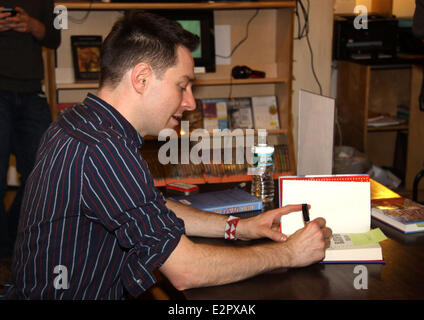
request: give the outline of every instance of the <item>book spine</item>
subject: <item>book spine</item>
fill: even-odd
[[[261,210],[262,208],[262,203],[258,202],[259,203],[255,203],[241,204],[229,207],[219,207],[207,210],[210,211],[221,214],[225,215],[229,214],[238,213],[244,212]]]

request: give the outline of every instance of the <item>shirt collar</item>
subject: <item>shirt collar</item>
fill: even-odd
[[[84,100],[83,104],[92,108],[99,117],[104,121],[108,123],[117,131],[126,137],[134,141],[137,145],[137,147],[141,147],[143,143],[143,138],[129,122],[112,106],[100,98],[93,94],[89,93]]]

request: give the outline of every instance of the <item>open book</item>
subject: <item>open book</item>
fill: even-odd
[[[323,261],[325,263],[355,263],[359,262],[366,263],[384,263],[382,249],[378,242],[385,239],[384,235],[376,239],[362,242],[352,241],[352,234],[333,234],[330,246],[326,251],[326,255]],[[376,233],[380,233],[380,229],[376,229],[370,232]],[[366,233],[361,235],[367,238],[368,233]]]
[[[279,203],[280,207],[291,204],[309,204],[311,207],[309,211],[311,221],[318,217],[326,218],[327,226],[331,228],[334,233],[361,233],[370,231],[371,219],[371,199],[369,175],[307,175],[305,176],[287,176],[279,177]],[[288,235],[292,234],[297,230],[304,227],[304,222],[301,212],[295,212],[281,217],[282,232]]]
[[[354,262],[383,262],[382,248],[378,243],[386,238],[379,229],[370,230],[371,220],[371,197],[369,175],[308,175],[306,176],[293,176],[279,177],[279,200],[280,207],[291,204],[310,204],[309,217],[310,221],[322,216],[326,221],[326,225],[333,230],[333,236],[330,247],[326,250],[326,256],[323,262],[343,263]],[[293,212],[281,217],[280,224],[280,231],[289,236],[305,226],[306,222],[303,212]]]

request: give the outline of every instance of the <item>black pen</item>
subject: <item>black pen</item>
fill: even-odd
[[[310,219],[309,213],[309,209],[307,204],[302,204],[302,209],[303,219],[306,226],[309,223]]]

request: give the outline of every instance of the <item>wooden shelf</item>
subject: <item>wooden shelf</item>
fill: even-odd
[[[394,125],[390,126],[372,127],[367,127],[367,130],[370,132],[379,131],[407,131],[409,126],[406,124],[402,125]]]
[[[129,10],[133,9],[156,10],[162,9],[181,10],[193,9],[200,10],[228,10],[235,9],[233,10],[248,9],[265,9],[286,8],[295,7],[296,1],[274,1],[252,2],[222,2],[212,3],[214,2],[206,3],[113,3],[91,2],[73,2],[60,1],[55,2],[55,6],[61,5],[65,6],[68,10]]]
[[[210,79],[194,80],[194,86],[210,86],[233,85],[238,85],[261,84],[269,84],[286,83],[289,81],[285,78],[257,78],[253,79],[232,79],[234,80],[226,79]],[[78,82],[76,83],[58,83],[55,87],[59,90],[65,90],[88,89],[98,89],[99,87],[98,82]]]
[[[170,183],[179,182],[193,184],[222,183],[243,182],[252,181],[252,175],[246,175],[223,176],[221,177],[209,176],[189,178],[176,178],[154,179],[154,183],[156,187],[160,187],[165,186]],[[281,176],[288,176],[296,174],[292,171],[283,171],[285,172],[274,173],[272,178],[276,179]]]
[[[282,83],[286,83],[289,81],[285,78],[253,78],[251,79],[219,79],[195,80],[194,85],[201,86],[224,85],[235,85],[256,84],[271,84]]]
[[[56,89],[59,90],[69,90],[88,89],[97,89],[100,87],[99,86],[98,82],[87,82],[85,83],[57,83],[56,85]]]
[[[208,132],[211,137],[216,136],[235,136],[239,135],[236,131],[235,133],[233,129],[229,131],[223,131],[215,133],[211,132]],[[288,129],[286,128],[284,129],[267,129],[267,134],[269,135],[282,134],[286,134],[288,133]],[[156,141],[159,138],[155,136],[146,136],[145,135],[144,140]],[[241,135],[245,136],[246,134],[246,129],[242,129],[242,131],[239,131]],[[252,134],[257,135],[258,132],[255,128]],[[191,133],[191,135],[195,136],[199,136],[201,134],[195,133]],[[178,139],[182,138],[178,135]]]

